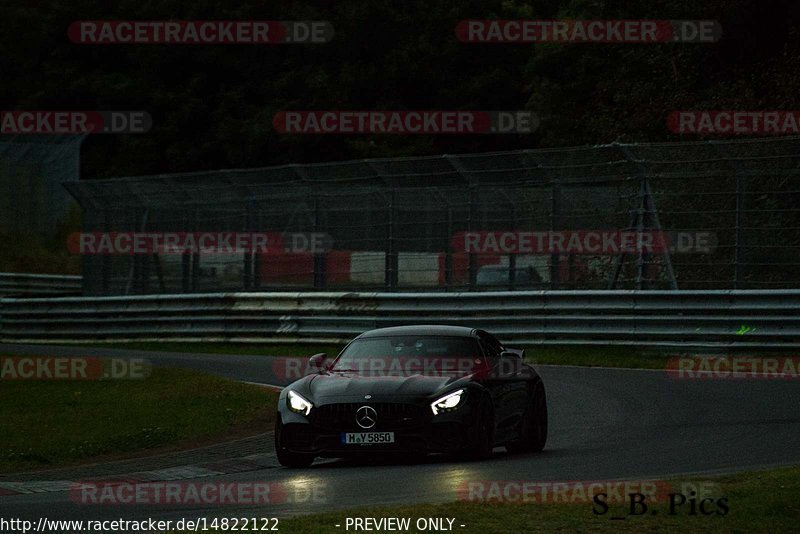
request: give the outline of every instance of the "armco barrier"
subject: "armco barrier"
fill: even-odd
[[[402,324],[444,324],[467,325],[486,329],[507,342],[519,344],[634,345],[681,347],[800,348],[800,290],[763,290],[754,291],[557,291],[466,293],[248,293],[184,294],[124,297],[1,298],[0,340],[4,342],[48,342],[55,343],[141,341],[228,341],[268,343],[341,343],[368,329]]]
[[[0,295],[28,296],[43,295],[51,296],[69,294],[80,294],[82,290],[82,276],[29,274],[19,273],[0,273]]]

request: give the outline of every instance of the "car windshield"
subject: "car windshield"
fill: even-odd
[[[465,337],[418,336],[394,336],[357,339],[348,346],[336,361],[331,370],[341,372],[354,372],[371,375],[403,376],[415,374],[467,373],[475,372],[476,368],[484,364],[476,339]]]

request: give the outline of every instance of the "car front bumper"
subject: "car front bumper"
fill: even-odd
[[[282,422],[280,441],[283,448],[294,453],[303,453],[323,457],[345,457],[353,455],[359,456],[372,453],[454,453],[463,450],[469,443],[472,430],[473,414],[468,404],[455,411],[434,416],[430,413],[425,413],[426,407],[418,407],[420,415],[416,417],[409,417],[407,421],[396,420],[377,425],[371,429],[364,429],[357,426],[354,418],[344,409],[344,417],[336,418],[326,418],[316,417],[313,413],[308,417],[288,411],[279,412],[278,416]],[[356,444],[343,443],[342,434],[351,432],[394,432],[394,443]]]

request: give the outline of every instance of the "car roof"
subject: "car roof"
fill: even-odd
[[[361,334],[356,339],[362,338],[395,336],[408,335],[433,336],[470,337],[477,337],[476,329],[468,327],[443,325],[409,325],[407,326],[401,326],[381,328],[368,331]]]

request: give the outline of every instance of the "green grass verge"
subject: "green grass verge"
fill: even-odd
[[[795,532],[800,521],[800,468],[792,467],[763,472],[743,474],[714,479],[720,486],[720,496],[728,498],[729,512],[725,515],[689,515],[689,503],[678,509],[679,515],[669,516],[668,503],[651,503],[647,514],[639,516],[627,516],[628,508],[624,505],[611,505],[605,515],[594,515],[592,503],[568,504],[545,504],[527,503],[499,504],[458,502],[449,504],[364,508],[284,519],[280,520],[280,530],[289,533],[305,533],[344,532],[346,517],[409,517],[413,526],[417,518],[455,518],[454,531],[468,533],[550,531],[577,532],[602,531],[619,532]],[[624,520],[612,520],[611,517],[624,517]],[[651,514],[653,508],[658,510],[658,515]],[[412,528],[409,532],[419,532]]]
[[[526,348],[526,360],[534,364],[573,365],[663,369],[667,359],[676,353],[649,351],[634,347],[561,347],[538,346]],[[344,346],[338,345],[310,345],[306,344],[254,345],[239,343],[216,343],[133,342],[129,343],[87,344],[92,347],[152,351],[273,356],[309,356],[322,351],[334,358]]]
[[[205,443],[209,440],[256,433],[271,428],[276,410],[277,392],[188,370],[155,368],[145,380],[64,381],[0,381],[0,405],[2,409],[0,420],[0,473],[60,466],[106,457],[157,449],[167,446],[188,447]]]
[[[329,357],[335,357],[345,345],[276,344],[219,343],[191,342],[129,342],[127,343],[92,343],[82,344],[82,346],[97,348],[107,348],[131,350],[195,353],[271,356],[310,356],[317,353],[326,352]]]
[[[530,346],[526,348],[526,361],[535,365],[573,365],[580,366],[648,369],[664,369],[668,359],[673,357],[691,355],[696,353],[684,349],[668,350],[662,349],[658,350],[632,346],[577,347],[573,346]],[[270,356],[309,356],[324,351],[332,359],[343,349],[342,345],[278,344],[280,345],[235,343],[220,343],[130,342],[132,343],[84,344],[89,347],[152,351]],[[768,350],[755,353],[734,351],[719,354],[719,356],[733,355],[796,356],[796,353],[777,350]]]
[[[649,350],[633,347],[570,347],[537,346],[535,347],[526,347],[526,361],[531,364],[552,365],[570,365],[594,367],[634,368],[643,369],[664,369],[668,359],[678,354],[678,351],[668,352]]]

